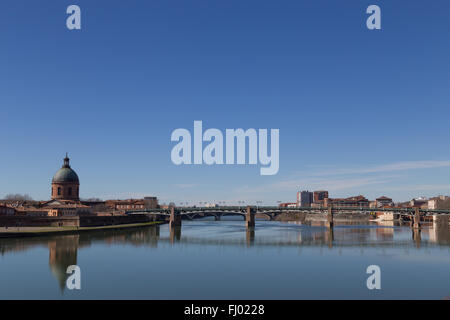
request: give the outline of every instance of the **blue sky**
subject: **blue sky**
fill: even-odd
[[[66,150],[81,181],[80,196],[85,197],[120,198],[155,195],[165,202],[225,201],[229,203],[262,201],[268,205],[281,201],[294,201],[298,189],[328,189],[332,198],[362,194],[372,198],[386,194],[398,201],[414,197],[450,193],[450,130],[448,125],[450,116],[450,2],[446,0],[378,1],[278,1],[228,0],[165,1],[3,0],[0,4],[0,197],[10,193],[27,193],[36,199],[49,199],[51,177],[61,165]],[[276,176],[259,176],[259,166],[176,166],[170,161],[171,132],[178,127],[193,130],[193,120],[202,120],[204,128],[276,128],[280,129],[280,170]],[[82,30],[70,31],[65,27],[66,9],[71,4],[80,5],[82,12]],[[380,5],[382,12],[382,30],[369,31],[366,27],[366,8],[372,4]]]

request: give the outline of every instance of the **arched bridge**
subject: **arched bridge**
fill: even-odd
[[[411,208],[378,208],[356,207],[320,207],[316,208],[312,207],[279,207],[257,206],[251,206],[252,212],[259,217],[263,217],[269,220],[273,220],[277,216],[284,212],[295,213],[306,213],[311,214],[328,213],[332,212],[333,214],[342,213],[364,213],[383,212],[399,214],[402,216],[414,216],[418,211],[421,216],[440,214],[450,214],[450,210],[438,210]],[[246,217],[247,207],[239,206],[226,206],[224,207],[213,207],[209,208],[203,207],[174,207],[173,210],[184,219],[192,220],[197,218],[210,217],[214,217],[217,221],[223,216],[239,216]],[[126,214],[148,214],[164,216],[170,216],[172,208],[165,209],[154,209],[134,210],[126,211]]]

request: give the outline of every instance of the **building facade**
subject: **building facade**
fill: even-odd
[[[376,206],[379,208],[387,206],[393,206],[393,201],[392,199],[385,196],[382,196],[376,199]]]
[[[369,200],[364,197],[364,196],[360,195],[356,196],[347,198],[328,198],[324,199],[324,206],[326,207],[330,205],[334,207],[339,207],[343,208],[348,207],[369,207]]]
[[[107,200],[105,203],[106,207],[110,208],[111,209],[121,211],[125,210],[146,209],[154,209],[158,208],[158,201],[157,197],[145,197],[142,199],[137,199],[115,200]]]
[[[296,207],[297,205],[297,203],[280,203],[279,206],[281,208]]]
[[[4,205],[0,205],[0,215],[14,215],[16,211],[14,208]]]
[[[314,203],[318,203],[323,202],[324,199],[329,197],[329,195],[328,191],[322,190],[317,190],[319,191],[314,191],[313,196],[313,201]]]

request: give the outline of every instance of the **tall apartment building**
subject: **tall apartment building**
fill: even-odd
[[[313,202],[313,192],[305,191],[301,191],[297,192],[297,206],[302,207],[310,207]]]

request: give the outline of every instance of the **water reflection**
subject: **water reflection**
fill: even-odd
[[[174,227],[169,227],[170,231],[170,242],[173,244],[180,241],[181,237],[181,228],[180,226],[176,226]]]
[[[420,248],[421,240],[421,230],[419,229],[413,229],[412,232],[412,238],[417,248]]]
[[[48,244],[49,250],[49,262],[50,270],[57,280],[61,291],[63,291],[66,285],[66,281],[69,275],[66,272],[68,266],[73,265],[77,265],[77,255],[79,243],[79,235],[68,235],[63,237],[49,240]]]
[[[170,228],[166,225],[124,230],[116,230],[89,232],[72,235],[45,237],[5,239],[0,239],[0,254],[4,256],[12,253],[29,250],[35,247],[48,247],[49,253],[49,267],[58,284],[59,288],[64,291],[68,275],[66,271],[68,266],[77,265],[78,251],[98,243],[109,245],[125,244],[131,246],[144,246],[150,248],[157,248],[159,243],[169,243],[174,245],[235,246],[251,248],[273,246],[288,247],[292,246],[303,247],[311,246],[326,247],[337,250],[340,255],[343,247],[356,247],[362,249],[366,247],[400,247],[416,249],[431,246],[450,246],[450,233],[448,225],[424,224],[421,229],[415,229],[392,222],[373,223],[368,225],[338,225],[333,228],[327,228],[319,224],[309,225],[263,221],[257,221],[255,228],[246,228],[241,220],[237,221],[229,220],[216,221],[208,220],[197,220],[189,222],[184,222],[182,227]]]
[[[252,228],[246,228],[246,242],[247,246],[252,246],[254,244],[255,234],[255,228],[250,227]]]
[[[159,225],[150,227],[124,230],[85,232],[74,235],[54,236],[50,237],[10,238],[0,239],[0,255],[4,256],[9,253],[14,253],[31,249],[36,247],[47,246],[49,250],[49,268],[58,283],[59,287],[62,293],[66,287],[67,278],[71,275],[66,273],[68,266],[73,265],[77,265],[77,258],[78,250],[85,247],[89,247],[97,242],[105,243],[110,245],[127,243],[125,244],[136,246],[140,246],[145,245],[151,247],[157,246],[160,229]]]

